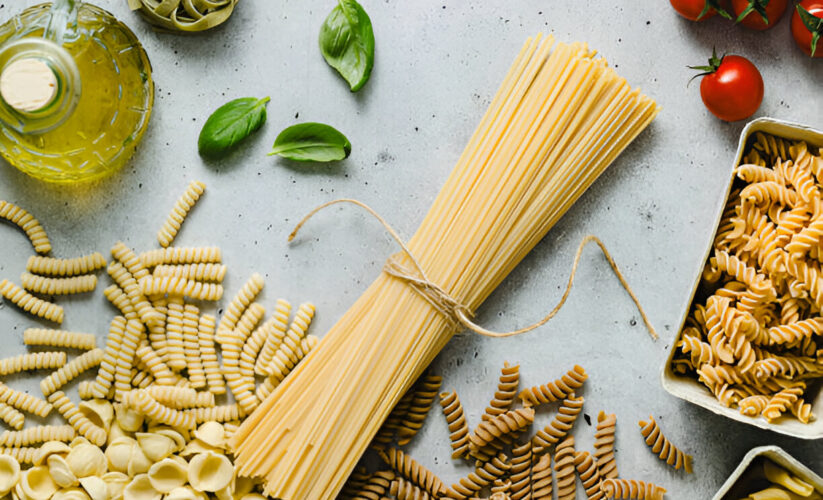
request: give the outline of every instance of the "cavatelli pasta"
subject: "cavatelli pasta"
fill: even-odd
[[[262,289],[264,285],[264,280],[259,274],[254,273],[238,292],[229,304],[219,323],[215,340],[222,345],[224,336],[234,329],[237,323],[244,312],[255,299]]]
[[[159,356],[148,344],[144,342],[138,348],[135,352],[136,356],[146,367],[150,372],[159,386],[173,386],[176,381],[174,374],[167,365],[163,362]]]
[[[529,499],[531,495],[531,478],[534,456],[531,441],[512,447],[512,451],[511,468],[509,472],[510,485],[508,489],[511,500]]]
[[[4,421],[8,425],[15,430],[19,430],[23,427],[25,418],[24,415],[13,407],[5,403],[0,403],[0,420]]]
[[[574,461],[575,467],[582,483],[588,500],[599,500],[603,498],[604,494],[601,489],[601,478],[595,463],[591,455],[587,452],[575,452]]]
[[[222,262],[222,254],[220,248],[216,247],[197,247],[193,248],[177,247],[166,248],[148,251],[141,254],[140,259],[143,263],[145,267],[150,268],[163,264],[173,264],[218,263]]]
[[[69,348],[87,350],[96,348],[96,339],[94,334],[59,330],[32,328],[24,330],[23,339],[24,344],[28,346],[41,346]]]
[[[565,374],[559,379],[544,385],[531,387],[521,391],[520,396],[524,406],[528,407],[564,399],[581,387],[587,378],[585,371],[581,366],[575,364],[574,368]]]
[[[397,432],[398,436],[398,445],[403,446],[409,443],[422,427],[425,420],[442,384],[442,377],[437,375],[425,374],[416,386],[414,396],[408,411],[405,415],[404,419],[400,422]]]
[[[169,247],[175,238],[188,214],[205,190],[205,184],[199,181],[192,181],[188,186],[182,196],[176,202],[172,210],[166,219],[157,236],[159,244],[164,248]]]
[[[199,320],[198,327],[198,338],[201,358],[208,386],[209,392],[216,394],[225,394],[226,390],[225,382],[221,371],[216,352],[214,341],[214,334],[216,323],[216,319],[210,315],[202,315]]]
[[[26,393],[15,390],[0,382],[0,402],[4,403],[24,412],[31,413],[44,419],[52,410],[52,405],[41,399],[30,395]]]
[[[44,395],[48,396],[75,378],[80,374],[100,364],[104,356],[104,350],[96,348],[82,354],[52,373],[40,382],[40,388]]]
[[[150,274],[136,254],[122,242],[117,242],[111,250],[112,257],[121,263],[138,283],[144,278]]]
[[[455,390],[450,393],[440,393],[440,404],[444,413],[450,434],[450,438],[452,450],[452,458],[456,458],[467,457],[469,450],[469,428],[465,417],[463,407]]]
[[[39,256],[30,256],[26,265],[26,270],[31,273],[43,276],[63,277],[81,275],[91,273],[105,267],[107,262],[101,253],[97,252],[88,255],[69,259],[62,259]]]
[[[72,440],[76,435],[75,429],[69,425],[44,425],[27,428],[20,431],[4,431],[0,436],[0,446],[7,447],[16,448],[49,441],[58,441],[67,442]]]
[[[609,478],[602,481],[602,489],[607,499],[657,500],[663,500],[666,489],[651,483],[628,479],[623,479]]]
[[[210,421],[221,422],[228,422],[238,420],[244,417],[246,414],[238,404],[231,404],[208,407],[200,407],[182,410],[182,413],[193,418],[197,424]]]
[[[184,307],[183,300],[179,297],[172,297],[167,304],[166,329],[166,338],[167,364],[174,372],[179,372],[186,368],[187,364],[185,354],[183,330]]]
[[[98,278],[94,275],[84,275],[65,278],[53,278],[38,276],[28,273],[21,274],[21,284],[24,289],[30,292],[45,295],[66,295],[84,293],[93,291],[96,287]]]
[[[106,443],[107,435],[107,431],[99,427],[81,413],[77,407],[69,399],[62,391],[55,391],[48,397],[49,401],[78,434],[84,437],[97,446],[102,446]]]
[[[186,279],[207,282],[222,282],[228,269],[225,265],[212,263],[199,263],[197,264],[167,265],[160,265],[156,267],[153,272],[153,276],[158,277],[176,277]]]
[[[201,360],[198,335],[199,315],[199,310],[196,306],[189,304],[184,305],[183,328],[183,334],[184,352],[189,380],[192,386],[196,389],[206,387],[207,384],[204,369]]]
[[[39,447],[0,447],[0,455],[8,455],[16,459],[21,464],[32,464],[39,449]]]
[[[482,416],[483,421],[489,420],[509,410],[517,395],[517,391],[519,383],[519,365],[512,366],[505,362],[500,374],[497,390],[489,405]]]
[[[534,466],[532,470],[532,500],[552,500],[553,496],[553,488],[551,456],[545,453]]]
[[[605,479],[618,477],[618,472],[614,450],[615,440],[616,416],[613,414],[607,414],[602,411],[598,414],[595,436],[594,449],[595,447],[594,455],[601,478]]]
[[[42,300],[30,294],[18,286],[4,279],[0,283],[0,295],[28,313],[59,324],[63,322],[64,312],[61,306]]]
[[[130,392],[126,401],[129,406],[136,411],[157,422],[168,425],[175,428],[188,429],[194,429],[197,423],[194,415],[183,411],[177,410],[164,406],[159,403],[142,389]]]
[[[641,433],[645,439],[646,444],[651,448],[652,452],[658,455],[660,459],[664,461],[676,470],[683,468],[687,473],[692,473],[692,456],[684,453],[670,442],[663,434],[654,418],[650,414],[648,422],[643,421],[639,421],[638,424],[641,428]]]
[[[574,438],[570,436],[558,443],[555,454],[555,469],[557,488],[557,496],[558,500],[574,500],[576,497],[576,491],[575,462]]]
[[[113,384],[115,376],[118,355],[122,342],[128,320],[121,316],[117,316],[110,322],[109,332],[106,341],[103,358],[100,364],[93,388],[94,393],[96,398],[105,398]]]
[[[507,434],[519,431],[532,423],[534,419],[534,409],[530,408],[519,408],[507,412],[487,421],[481,422],[469,437],[469,444],[470,450],[475,451],[479,450],[489,444],[495,439]]]
[[[266,323],[267,333],[264,344],[255,362],[255,375],[269,375],[267,371],[274,355],[284,340],[288,327],[288,322],[291,309],[291,303],[282,299],[278,299],[275,306],[275,310],[272,316],[271,321]]]
[[[9,358],[0,359],[0,375],[6,375],[23,371],[61,368],[66,362],[66,352],[38,352],[24,354]]]
[[[5,219],[16,225],[25,232],[36,252],[40,254],[46,254],[50,252],[52,248],[49,240],[44,229],[37,219],[25,210],[18,206],[6,201],[0,200],[0,219]]]
[[[389,448],[388,450],[379,450],[379,455],[388,466],[398,475],[406,479],[424,490],[434,497],[439,497],[446,491],[446,487],[438,477],[428,469],[415,460],[410,457],[397,448]]]
[[[538,430],[531,441],[533,447],[536,453],[540,453],[558,442],[569,434],[579,414],[582,410],[584,402],[584,397],[576,398],[573,392],[568,398],[563,401],[556,415],[550,423],[542,429]]]
[[[196,300],[213,301],[217,301],[221,299],[223,294],[223,287],[219,284],[195,281],[173,276],[165,276],[163,277],[147,277],[140,281],[141,290],[144,295],[151,296],[167,294],[170,296],[175,296],[188,297]]]
[[[461,500],[475,497],[477,493],[497,479],[501,478],[511,469],[511,465],[507,463],[507,458],[503,454],[498,454],[489,461],[475,468],[475,470],[466,477],[461,479],[447,490],[446,496],[450,498]]]
[[[128,320],[135,320],[139,318],[129,298],[123,290],[117,284],[113,284],[103,290],[104,295],[115,308]]]

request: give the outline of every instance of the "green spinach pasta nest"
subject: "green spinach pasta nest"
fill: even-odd
[[[226,21],[231,15],[239,0],[129,0],[129,5],[132,10],[140,10],[146,19],[154,25],[173,31],[182,32],[195,32],[204,31],[215,27]]]

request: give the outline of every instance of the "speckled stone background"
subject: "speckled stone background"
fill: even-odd
[[[98,0],[136,31],[150,56],[157,85],[155,115],[132,164],[106,181],[82,188],[49,187],[0,164],[0,197],[28,208],[40,218],[61,258],[108,248],[119,239],[140,250],[156,247],[155,232],[188,180],[203,179],[209,188],[176,241],[182,245],[220,244],[230,271],[226,284],[230,296],[254,270],[268,278],[262,302],[270,307],[277,297],[317,303],[316,335],[325,332],[366,287],[395,248],[376,223],[351,209],[332,210],[317,217],[296,245],[285,242],[294,222],[317,204],[338,197],[356,197],[382,212],[404,236],[418,226],[525,38],[541,30],[564,40],[585,40],[600,51],[628,80],[658,100],[663,109],[657,120],[608,170],[479,311],[479,320],[490,328],[506,329],[530,324],[555,304],[567,277],[575,247],[585,234],[596,233],[607,243],[662,336],[658,342],[650,341],[632,303],[595,249],[586,250],[572,296],[556,319],[538,331],[512,339],[490,340],[467,334],[452,341],[432,367],[444,376],[444,389],[457,389],[473,424],[478,421],[504,361],[520,362],[524,384],[544,383],[579,362],[590,374],[584,412],[593,419],[601,409],[618,414],[617,459],[622,476],[665,484],[672,499],[709,499],[750,447],[777,443],[819,472],[823,469],[823,445],[779,436],[724,419],[666,394],[660,385],[660,372],[707,245],[743,123],[720,123],[701,106],[698,85],[685,86],[692,73],[685,65],[702,64],[715,45],[719,51],[745,55],[761,68],[767,95],[757,116],[771,116],[823,128],[823,61],[805,58],[791,40],[788,14],[772,31],[756,34],[717,18],[696,25],[679,18],[664,0],[531,1],[363,0],[376,30],[377,56],[372,79],[354,96],[318,54],[316,34],[333,1],[243,0],[227,25],[206,35],[184,36],[157,33],[126,7],[126,1]],[[220,163],[200,160],[195,145],[201,125],[212,110],[233,97],[271,95],[268,124],[236,153]],[[279,130],[299,121],[324,121],[346,132],[354,147],[350,159],[333,165],[301,165],[265,155]],[[434,411],[410,448],[413,455],[451,483],[470,469],[451,460],[445,419]],[[670,470],[644,447],[636,422],[652,413],[669,436],[695,457],[695,475]],[[65,328],[97,332],[101,339],[113,314],[98,288],[94,295],[60,300],[66,308]],[[17,280],[32,249],[13,227],[0,225],[0,276]],[[39,323],[9,305],[0,308],[3,355],[22,354],[21,331]],[[582,418],[573,431],[580,449],[591,448],[594,429]],[[36,1],[7,0],[0,8],[0,21]],[[36,391],[36,379],[11,381],[12,385]],[[551,415],[540,413],[544,425]]]

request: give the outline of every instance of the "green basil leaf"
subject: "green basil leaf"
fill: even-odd
[[[270,155],[278,155],[292,160],[303,161],[325,162],[343,160],[351,154],[351,145],[348,139],[340,132],[331,126],[319,123],[308,122],[288,127],[277,136]]]
[[[236,145],[261,127],[266,120],[266,104],[270,101],[269,96],[261,99],[253,98],[242,98],[233,100],[217,109],[206,121],[200,133],[198,140],[198,149],[200,154],[207,157],[219,157],[224,155]]]
[[[339,72],[342,77],[348,82],[352,92],[358,91],[368,80],[374,64],[374,55],[375,41],[371,22],[367,14],[356,0],[338,0],[338,4],[331,12],[322,25],[319,36],[319,43],[321,52],[327,63]]]

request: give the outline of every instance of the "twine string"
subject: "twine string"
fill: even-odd
[[[332,205],[344,203],[353,204],[363,209],[378,220],[412,263],[412,267],[403,265],[400,260],[400,254],[392,255],[384,265],[383,272],[406,283],[435,309],[457,328],[461,326],[483,336],[495,338],[503,338],[519,335],[533,330],[545,324],[555,317],[568,299],[583,251],[587,244],[593,242],[597,244],[618,279],[633,301],[651,337],[656,340],[658,336],[637,297],[604,244],[598,237],[591,235],[584,237],[577,249],[565,291],[557,304],[547,315],[535,323],[519,329],[503,332],[491,331],[474,322],[474,313],[465,305],[459,302],[441,287],[428,278],[423,268],[404,241],[389,223],[374,210],[367,205],[355,199],[339,199],[324,203],[311,211],[299,222],[289,236],[288,241],[292,241],[307,221],[322,210]]]

